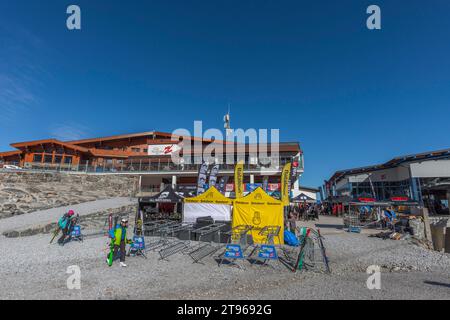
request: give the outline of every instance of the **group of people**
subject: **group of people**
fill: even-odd
[[[288,222],[289,228],[291,232],[295,233],[296,221],[303,220],[303,221],[314,220],[319,219],[320,209],[320,205],[313,203],[300,203],[296,204],[292,204],[289,208],[288,218]]]
[[[110,229],[109,234],[111,241],[111,248],[114,258],[118,257],[120,261],[120,267],[128,267],[125,263],[126,251],[126,244],[132,244],[131,240],[127,238],[128,218],[123,218],[117,225]],[[58,240],[58,244],[63,245],[70,239],[73,231],[78,222],[79,216],[74,214],[76,213],[72,210],[70,210],[62,216],[58,221],[58,227],[62,234]],[[107,264],[108,262],[108,256],[107,258]]]

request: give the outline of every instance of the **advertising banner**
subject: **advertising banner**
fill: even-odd
[[[284,167],[282,171],[281,188],[281,199],[284,205],[287,206],[290,204],[290,187],[291,167],[291,163],[287,163]]]
[[[214,164],[212,168],[210,173],[209,180],[209,186],[216,186],[217,180],[217,175],[219,171],[220,165],[218,164]]]
[[[258,255],[259,258],[269,260],[274,260],[278,259],[277,251],[276,250],[275,246],[271,245],[261,245]]]
[[[244,163],[243,161],[239,161],[239,162],[235,167],[234,183],[235,185],[235,194],[236,198],[239,198],[243,197],[244,190],[243,190],[244,170]]]
[[[226,183],[225,191],[228,192],[233,192],[234,190],[234,184],[232,183],[228,183],[227,185]]]
[[[207,162],[203,161],[201,166],[199,170],[197,185],[197,195],[199,195],[206,191],[207,175],[209,166]]]
[[[226,246],[226,248],[224,256],[225,258],[238,259],[242,259],[244,258],[241,246],[237,244],[230,244]]]
[[[262,187],[262,184],[258,183],[252,183],[254,184],[248,183],[246,184],[245,185],[245,191],[248,192],[252,192],[258,188],[258,187]]]
[[[229,179],[229,177],[227,176],[222,177],[219,181],[218,190],[222,193],[229,190],[226,190],[227,183]]]
[[[269,178],[268,176],[264,176],[263,179],[263,187],[262,185],[263,190],[267,192],[268,190],[268,186]]]
[[[155,156],[170,155],[181,150],[180,146],[176,144],[162,144],[160,145],[148,145],[148,155],[151,156]]]

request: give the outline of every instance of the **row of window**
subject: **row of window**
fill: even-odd
[[[52,154],[43,154],[45,155],[39,154],[34,154],[33,157],[33,162],[36,163],[60,164],[62,163],[67,164],[72,164],[73,158],[72,156],[67,156],[63,157],[62,155],[55,155],[54,158]]]
[[[141,152],[148,153],[148,149],[142,149],[142,152],[140,148],[131,148],[131,151],[134,152],[139,153]]]

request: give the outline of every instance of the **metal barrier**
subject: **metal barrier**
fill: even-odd
[[[193,259],[194,263],[200,263],[201,260],[210,255],[216,252],[220,249],[220,245],[212,245],[212,241],[207,244],[203,244],[199,243],[199,245],[195,247],[192,251],[187,254]],[[226,225],[224,224],[212,224],[198,229],[192,230],[192,232],[198,236],[198,241],[201,242],[203,237],[217,233],[218,233],[220,238],[221,229]]]
[[[234,258],[224,257],[227,251],[227,247],[231,244],[239,245],[241,249],[243,254],[249,248],[247,237],[248,239],[248,234],[252,229],[253,227],[249,225],[241,225],[233,227],[231,231],[226,234],[229,235],[229,239],[225,248],[225,250],[216,258],[220,259],[218,264],[221,265],[225,259],[230,259],[234,265],[236,265],[240,268],[235,262],[237,258],[233,259]]]

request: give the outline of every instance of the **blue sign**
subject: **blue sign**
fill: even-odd
[[[139,236],[135,236],[134,235],[133,240],[132,248],[136,250],[144,250],[145,248],[145,242],[144,237]]]
[[[277,251],[276,250],[275,246],[271,245],[262,245],[260,248],[258,255],[259,258],[264,259],[274,259],[274,260],[278,259]]]
[[[260,183],[247,183],[245,186],[245,191],[252,192],[255,190],[259,187],[263,187],[264,186]]]
[[[81,228],[78,224],[76,227],[75,225],[72,231],[71,234],[72,237],[77,237],[81,236]]]
[[[234,259],[242,259],[244,258],[241,246],[236,244],[231,244],[226,246],[226,250],[224,256],[224,257]]]

